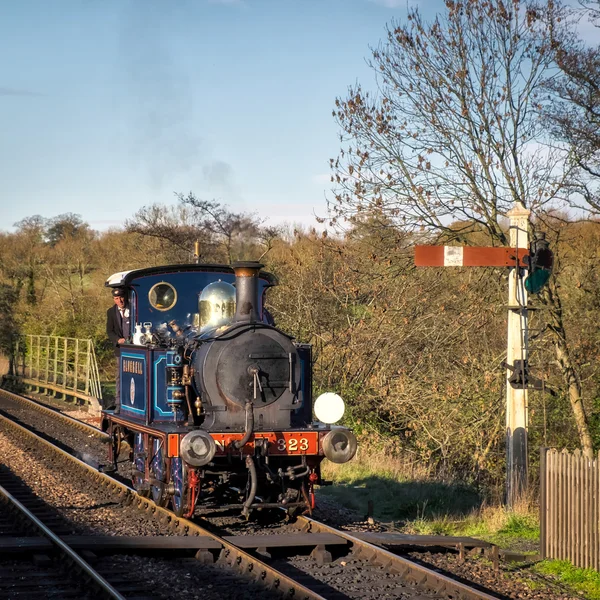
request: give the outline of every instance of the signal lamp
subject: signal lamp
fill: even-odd
[[[531,244],[528,258],[529,266],[529,274],[525,280],[525,287],[527,291],[532,294],[538,294],[548,282],[552,272],[554,259],[552,251],[549,248],[549,244],[545,237],[545,233],[539,233],[537,238]]]

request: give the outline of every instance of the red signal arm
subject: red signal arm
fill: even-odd
[[[415,265],[419,267],[443,266],[476,266],[513,267],[517,266],[517,257],[519,267],[529,267],[522,259],[530,254],[528,248],[490,247],[448,246],[434,246],[416,245],[415,250]]]

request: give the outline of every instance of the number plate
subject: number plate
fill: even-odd
[[[266,439],[268,442],[268,455],[313,455],[318,454],[318,432],[314,431],[306,431],[304,432],[259,432],[253,435],[245,445],[242,450],[243,454],[253,454],[255,447],[255,440],[260,439]],[[232,442],[243,439],[243,434],[211,434],[211,435],[215,441],[217,448],[216,456],[223,456],[227,454]]]

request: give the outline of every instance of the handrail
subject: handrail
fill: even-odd
[[[58,336],[29,334],[25,336],[26,342],[26,349],[20,348],[17,341],[16,356],[23,359],[16,361],[16,375],[29,385],[38,386],[65,395],[79,398],[90,403],[98,413],[102,402],[102,392],[98,366],[92,339],[86,339]]]

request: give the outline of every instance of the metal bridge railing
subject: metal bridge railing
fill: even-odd
[[[102,396],[98,367],[92,340],[42,335],[27,335],[25,352],[22,348],[17,348],[16,355],[22,359],[18,361],[17,374],[22,377],[24,382],[28,384],[49,389],[64,395],[78,397],[90,403],[97,410],[101,404]]]

